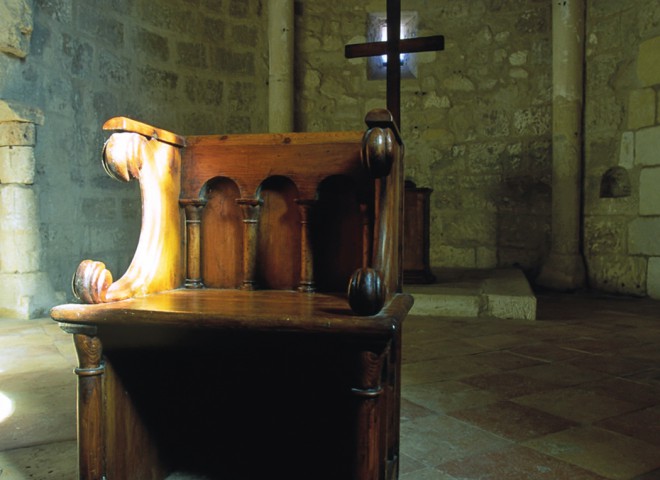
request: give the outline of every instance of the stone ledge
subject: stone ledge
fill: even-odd
[[[24,122],[42,125],[44,121],[44,115],[39,109],[25,105],[21,103],[9,100],[0,99],[0,123],[9,122]]]
[[[536,316],[536,299],[523,273],[516,268],[482,270],[474,269],[444,269],[436,271],[437,282],[430,285],[404,285],[404,291],[413,295],[415,299],[410,315],[431,316],[483,317],[534,320]]]

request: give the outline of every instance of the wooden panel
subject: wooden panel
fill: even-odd
[[[345,292],[347,288],[350,277],[356,269],[362,266],[363,243],[362,232],[362,216],[360,212],[360,201],[365,201],[369,195],[366,193],[359,195],[355,183],[348,177],[334,176],[324,180],[319,189],[318,200],[311,215],[315,273],[319,291],[334,292]]]
[[[225,176],[233,179],[238,183],[242,196],[247,197],[253,196],[259,186],[266,178],[276,175],[284,176],[292,180],[296,185],[302,198],[312,198],[319,183],[325,178],[334,174],[341,174],[366,179],[366,173],[362,167],[360,157],[362,132],[331,132],[327,133],[273,134],[188,137],[183,159],[182,186],[183,196],[193,198],[197,196],[205,181],[216,176]]]
[[[162,465],[157,446],[151,433],[146,426],[140,413],[137,409],[119,374],[115,369],[111,360],[106,358],[106,371],[104,377],[104,402],[106,458],[113,460],[106,463],[106,474],[108,479],[117,478],[138,478],[142,480],[159,480],[165,477],[166,468]]]
[[[205,287],[238,288],[242,281],[242,265],[243,237],[242,214],[239,205],[235,202],[239,195],[238,188],[234,182],[225,178],[212,180],[207,186],[206,191],[207,204],[203,211],[202,218],[202,276]]]
[[[285,177],[271,177],[264,182],[260,190],[260,197],[263,202],[260,214],[257,253],[257,283],[259,288],[288,290],[297,288],[300,280],[301,219],[298,207],[295,201],[299,196],[295,185]]]

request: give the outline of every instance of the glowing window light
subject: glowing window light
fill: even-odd
[[[380,40],[385,42],[387,39],[387,24],[382,24],[380,32]],[[401,28],[400,35],[401,38],[406,38],[405,24],[402,24],[400,28]],[[381,56],[382,66],[387,66],[387,54]],[[400,64],[403,65],[405,61],[405,54],[401,53],[399,56]]]
[[[6,395],[2,392],[0,392],[0,423],[10,417],[14,412],[15,408],[13,400]]]

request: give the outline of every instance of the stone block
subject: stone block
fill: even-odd
[[[37,108],[27,106],[18,102],[5,100],[0,99],[0,123],[7,122],[24,122],[38,124],[43,124],[44,118],[43,113]]]
[[[656,299],[660,299],[660,257],[651,257],[648,259],[647,276],[647,293],[651,298]]]
[[[640,215],[660,215],[660,167],[658,168],[642,168],[640,175],[640,203],[639,211]]]
[[[638,295],[646,295],[647,257],[623,255],[599,255],[597,256],[587,257],[587,262],[591,287],[597,290],[619,294]]]
[[[477,247],[475,250],[476,256],[475,268],[495,268],[497,265],[497,248],[493,247]]]
[[[165,62],[169,59],[169,43],[166,37],[145,29],[141,29],[137,30],[135,49],[143,54],[145,58],[151,60],[153,59]]]
[[[40,245],[39,232],[36,226],[28,226],[24,229],[16,228],[5,229],[8,227],[3,225],[0,231],[0,273],[26,273],[38,271],[40,266]]]
[[[0,147],[0,184],[32,184],[34,181],[35,167],[34,147],[24,146],[17,147]]]
[[[635,133],[635,164],[645,166],[660,166],[660,126],[656,126],[649,128],[641,129]]]
[[[0,284],[2,288],[0,292],[0,316],[4,317],[26,319],[35,318],[46,315],[49,309],[54,305],[61,303],[66,299],[64,293],[54,291],[47,276],[43,273],[37,272],[35,273],[13,274],[0,273]]]
[[[535,320],[536,316],[537,301],[524,274],[518,269],[509,268],[492,271],[482,284],[482,294],[485,299],[486,306],[483,315],[499,318]]]
[[[124,43],[124,24],[117,20],[106,15],[99,15],[97,9],[86,7],[78,10],[78,23],[82,29],[90,34],[96,39],[103,43],[108,43],[112,45],[116,48],[121,48]]]
[[[586,216],[584,222],[584,236],[585,250],[586,254],[590,256],[612,254],[625,255],[627,242],[627,227],[628,217],[624,216],[614,216],[605,215],[601,216]]]
[[[644,86],[651,86],[660,84],[660,35],[640,43],[637,61],[637,73],[639,78]]]
[[[629,95],[628,106],[628,128],[633,130],[654,125],[656,114],[656,92],[651,88],[645,88],[631,91]]]
[[[438,267],[461,268],[476,268],[475,248],[454,247],[446,245],[440,245],[432,243],[430,250],[431,264]]]
[[[243,0],[231,0],[229,7],[229,11],[230,15],[236,18],[246,18],[249,13],[250,2]]]
[[[0,147],[11,146],[35,146],[35,128],[34,124],[17,122],[5,122],[0,124]]]
[[[200,68],[207,68],[207,54],[205,44],[197,43],[180,42],[177,44],[178,58],[178,63],[187,67]]]
[[[31,3],[27,0],[6,0],[0,3],[0,52],[7,53],[23,59],[29,52],[30,37],[33,29],[32,12]]]
[[[635,141],[633,132],[624,132],[621,136],[620,146],[619,153],[619,166],[623,167],[629,170],[633,167],[634,163],[634,143]]]
[[[75,75],[86,75],[91,71],[93,58],[93,49],[91,45],[77,38],[72,37],[65,33],[62,37],[62,53],[69,59],[70,65],[70,71]]]
[[[216,68],[221,71],[230,72],[235,75],[254,75],[255,67],[254,54],[250,52],[234,52],[222,48],[218,48],[213,53],[213,63]]]
[[[519,110],[514,113],[513,125],[516,133],[522,135],[542,135],[550,132],[552,116],[550,107],[543,106],[541,107],[535,107]]]
[[[637,254],[655,256],[660,256],[660,217],[640,217],[635,219],[630,223],[628,231],[628,252],[633,255]]]

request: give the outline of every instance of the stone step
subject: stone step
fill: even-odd
[[[436,280],[433,284],[423,285],[404,285],[404,292],[412,294],[416,300],[409,315],[430,316],[484,317],[535,320],[536,316],[536,299],[525,276],[520,270],[512,268],[482,270],[472,269],[442,269],[435,272]]]

